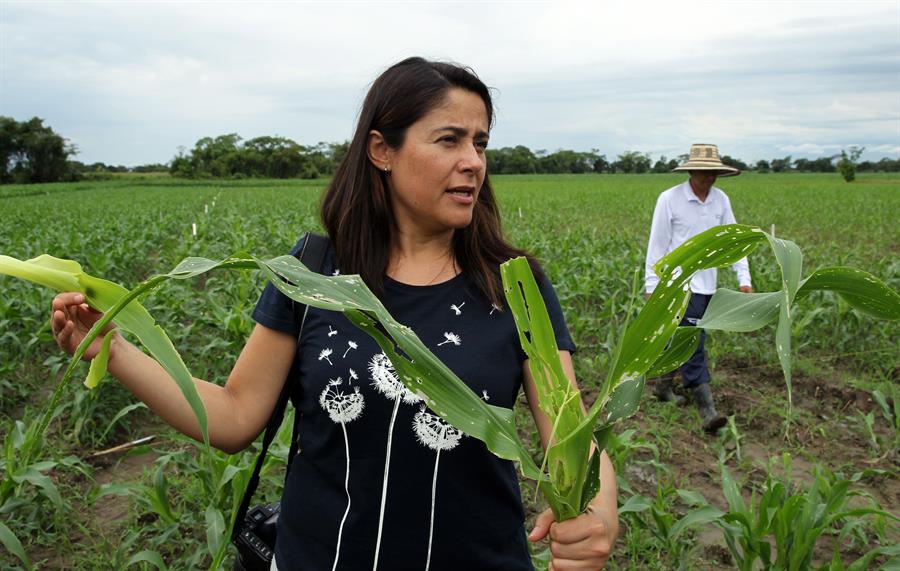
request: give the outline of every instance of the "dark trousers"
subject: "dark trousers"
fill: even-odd
[[[684,388],[691,388],[711,382],[704,348],[706,333],[701,330],[700,341],[693,355],[682,365],[681,370]],[[680,323],[681,326],[696,326],[697,321],[703,317],[712,296],[703,294],[692,293],[684,316]]]

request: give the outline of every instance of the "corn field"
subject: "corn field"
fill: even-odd
[[[789,403],[774,346],[774,326],[743,334],[713,332],[708,343],[715,395],[730,424],[718,437],[701,436],[695,410],[658,403],[645,396],[638,413],[617,427],[607,446],[619,478],[621,533],[608,569],[874,569],[899,565],[900,415],[898,380],[900,324],[859,315],[836,296],[817,292],[799,302],[792,326],[795,355],[792,407]],[[69,361],[55,346],[47,323],[52,292],[0,275],[0,420],[5,448],[0,471],[8,496],[0,506],[0,569],[207,568],[220,549],[223,527],[249,476],[254,450],[232,456],[217,452],[205,461],[202,447],[165,427],[110,378],[91,391],[72,385],[55,411],[40,459],[24,466],[17,459],[26,436]],[[86,271],[130,287],[192,255],[218,259],[240,251],[263,257],[286,253],[303,231],[320,229],[316,216],[322,181],[211,181],[187,183],[163,177],[92,183],[0,187],[0,252],[24,259],[44,253],[80,261]],[[537,255],[554,283],[578,348],[573,362],[588,405],[608,372],[613,346],[641,304],[643,258],[655,196],[682,179],[676,175],[495,176],[506,232],[513,243]],[[862,268],[900,290],[900,198],[895,177],[867,175],[850,186],[834,175],[748,175],[722,181],[738,220],[801,244],[807,268],[842,265]],[[170,335],[194,375],[223,382],[253,325],[249,315],[266,279],[257,272],[212,272],[193,280],[172,282],[141,301]],[[772,254],[760,248],[749,259],[756,291],[778,291],[782,279]],[[288,443],[282,433],[266,466],[260,496],[277,499]],[[545,507],[532,482],[521,481],[529,518]],[[518,411],[520,435],[535,451],[539,445],[524,408]],[[721,270],[719,286],[735,287],[733,274]]]

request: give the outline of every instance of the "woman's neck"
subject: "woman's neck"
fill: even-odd
[[[452,247],[453,231],[439,235],[423,236],[415,236],[398,232],[395,236],[395,242],[391,248],[391,255],[387,272],[388,276],[397,281],[410,285],[429,285],[444,282],[456,276],[459,272]]]

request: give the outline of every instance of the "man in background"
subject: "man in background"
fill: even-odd
[[[714,185],[718,177],[737,176],[740,171],[721,162],[716,145],[693,144],[687,160],[672,172],[689,172],[690,179],[661,193],[657,201],[653,215],[645,267],[645,291],[648,298],[660,280],[652,268],[659,259],[695,235],[715,226],[736,223],[728,196]],[[683,385],[692,395],[706,432],[714,434],[728,421],[716,411],[710,387],[710,376],[704,348],[705,332],[701,331],[700,342],[694,354],[681,368]],[[716,288],[717,270],[713,268],[696,272],[690,282],[691,297],[680,326],[695,326],[704,313]],[[684,398],[674,394],[673,387],[674,372],[655,380],[654,393],[659,400],[683,404]],[[748,260],[743,258],[732,266],[737,275],[741,292],[748,293],[752,291]]]

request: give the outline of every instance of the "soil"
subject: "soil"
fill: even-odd
[[[149,451],[141,454],[129,455],[119,459],[106,459],[95,464],[95,478],[97,485],[132,482],[138,481],[145,470],[152,465],[159,455],[153,451]],[[129,497],[112,494],[108,494],[98,498],[91,507],[92,513],[91,517],[98,522],[101,529],[105,535],[112,536],[121,528],[120,521],[126,518],[130,509],[131,501]]]

